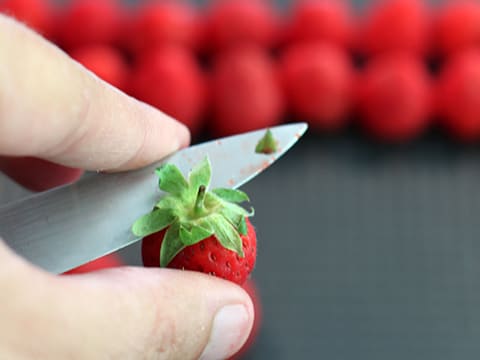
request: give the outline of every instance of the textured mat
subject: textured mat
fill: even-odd
[[[339,139],[324,140],[310,136],[283,159],[244,188],[254,201],[259,240],[259,258],[255,276],[261,291],[265,315],[262,333],[248,359],[390,359],[472,359],[480,357],[480,221],[480,153],[478,148],[459,148],[436,136],[405,148],[383,148],[363,142],[357,134]]]

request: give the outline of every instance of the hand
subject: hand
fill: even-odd
[[[224,359],[236,352],[247,338],[253,322],[253,309],[250,297],[239,287],[214,277],[185,271],[128,267],[75,276],[54,276],[35,267],[16,255],[0,240],[0,287],[1,291],[0,322],[0,354],[7,359],[212,359]],[[188,131],[180,124],[154,109],[127,96],[98,79],[55,47],[13,20],[0,16],[0,153],[3,157],[0,166],[11,177],[32,188],[42,188],[77,179],[81,169],[109,171],[121,171],[144,166],[190,143]],[[48,168],[50,176],[38,181],[36,175]],[[29,163],[28,169],[20,167]]]

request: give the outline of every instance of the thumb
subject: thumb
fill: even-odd
[[[7,296],[7,306],[0,307],[0,340],[0,349],[2,342],[19,344],[18,334],[22,334],[22,349],[18,350],[20,356],[41,358],[43,354],[50,359],[77,358],[162,359],[225,359],[237,352],[246,340],[251,329],[254,315],[251,300],[243,289],[231,283],[204,274],[168,269],[149,269],[128,267],[102,271],[86,275],[52,276],[34,268],[20,259],[10,254],[10,259],[15,258],[16,270],[12,273],[12,261],[8,261],[8,274],[18,274],[14,286],[21,287],[10,294],[14,297],[8,306],[9,293],[2,295],[2,303]],[[0,280],[11,277],[2,277],[2,268],[0,264]]]

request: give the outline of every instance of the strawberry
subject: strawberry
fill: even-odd
[[[129,74],[129,70],[126,61],[120,52],[114,47],[106,45],[93,45],[89,46],[85,46],[73,49],[70,53],[70,56],[105,81],[122,90],[125,90]]]
[[[292,43],[316,41],[327,42],[334,44],[341,47],[349,47],[352,43],[355,25],[354,17],[348,1],[340,0],[297,0],[294,5],[285,32],[285,37],[288,43]]]
[[[130,90],[133,96],[154,106],[169,115],[185,124],[193,134],[197,134],[202,126],[203,114],[206,108],[207,96],[207,87],[206,80],[193,54],[185,48],[174,46],[165,46],[151,51],[138,58],[132,74]]]
[[[84,171],[80,169],[67,167],[41,159],[30,157],[0,157],[0,170],[6,174],[15,181],[19,183],[28,189],[34,191],[43,191],[77,181],[83,175]]]
[[[121,25],[122,11],[119,0],[73,0],[58,14],[57,29],[57,33],[58,41],[62,47],[69,49],[80,46],[96,44],[113,44],[118,40],[119,30]]]
[[[309,44],[305,43],[288,48],[283,55],[280,64],[280,75],[290,107],[296,117],[309,121],[312,128],[322,131],[334,131],[344,127],[352,104],[352,95],[354,72],[350,59],[344,51],[336,47],[327,44],[313,43]]]
[[[83,274],[106,269],[113,268],[122,266],[123,262],[119,256],[115,254],[110,254],[89,262],[85,264],[73,269],[62,274],[64,275]]]
[[[435,37],[437,50],[441,55],[448,56],[474,46],[480,48],[480,3],[476,1],[462,0],[464,1],[452,1],[448,2],[441,7],[437,15],[435,23]]]
[[[437,110],[441,123],[453,137],[461,141],[468,142],[472,142],[480,140],[480,49],[471,49],[452,57],[442,70],[437,83]]]
[[[17,19],[18,20],[23,22],[27,25],[41,34],[47,37],[51,35],[53,16],[53,9],[48,0],[0,0],[0,12],[4,13]]]
[[[245,359],[248,352],[253,346],[260,333],[262,321],[263,321],[263,312],[261,300],[259,291],[257,286],[252,278],[248,278],[243,287],[243,288],[249,295],[252,300],[253,304],[255,317],[252,329],[248,338],[245,343],[239,351],[232,357],[228,360],[236,360]]]
[[[171,164],[166,164],[156,170],[159,177],[159,188],[167,194],[155,206],[153,211],[138,219],[132,227],[132,231],[136,236],[143,237],[142,246],[142,256],[144,265],[148,267],[166,267],[207,273],[242,285],[254,267],[256,259],[256,233],[248,218],[254,212],[249,213],[237,204],[248,200],[248,196],[241,191],[230,189],[220,189],[208,190],[211,174],[210,161],[206,158],[194,168],[186,180],[177,167]]]
[[[211,48],[216,51],[222,50],[241,45],[253,45],[266,48],[270,48],[276,44],[278,40],[279,30],[280,25],[279,20],[275,12],[275,8],[269,0],[216,0],[212,4],[207,13],[206,18],[206,29],[208,41]]]
[[[365,73],[360,76],[358,90],[358,96],[361,125],[373,136],[378,139],[389,142],[400,142],[410,140],[421,134],[429,124],[430,109],[430,80],[423,63],[408,55],[391,54],[376,59],[369,63]]]
[[[267,53],[257,48],[243,47],[230,50],[218,56],[215,60],[213,72],[211,79],[211,91],[213,116],[210,123],[212,133],[222,136],[273,126],[280,122],[284,106],[284,101],[274,65]]]
[[[401,51],[424,55],[429,50],[430,32],[430,16],[427,5],[424,0],[377,0],[377,2],[371,6],[369,11],[364,18],[364,21],[361,27],[359,43],[362,52],[368,55],[373,55],[381,53]]]
[[[187,48],[194,49],[198,48],[200,39],[199,31],[201,30],[199,17],[196,10],[190,2],[183,0],[168,0],[157,2],[146,2],[139,7],[134,15],[125,28],[125,40],[128,48],[135,52],[142,52],[158,46],[171,45],[186,46]]]

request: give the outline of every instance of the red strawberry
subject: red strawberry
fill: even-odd
[[[188,178],[184,178],[179,169],[173,165],[167,164],[158,169],[157,173],[160,178],[159,188],[168,194],[159,201],[152,212],[142,217],[133,225],[132,230],[135,235],[144,238],[142,244],[142,256],[145,267],[166,267],[207,273],[242,285],[254,267],[256,259],[256,233],[248,218],[250,214],[237,204],[248,200],[247,195],[241,191],[229,189],[221,189],[207,190],[210,182],[211,170],[209,161],[206,159],[193,169]]]
[[[472,142],[480,140],[480,49],[473,49],[462,53],[460,53],[449,61],[442,70],[437,85],[437,111],[443,125],[453,137],[466,142]]]
[[[106,45],[94,45],[90,46],[86,46],[74,49],[70,53],[71,57],[80,63],[99,77],[114,86],[122,90],[125,90],[127,82],[129,69],[127,64],[121,53],[116,48]]]
[[[110,254],[97,259],[66,272],[62,275],[83,274],[88,273],[105,269],[119,267],[123,265],[123,263],[121,259],[118,255],[114,254]]]
[[[410,140],[421,134],[429,124],[430,109],[430,80],[423,63],[412,57],[405,55],[392,54],[374,60],[369,64],[364,74],[360,76],[358,87],[359,107],[361,114],[360,121],[364,128],[373,136],[380,140],[392,142],[400,142]]]
[[[435,33],[435,38],[438,51],[442,54],[447,56],[473,46],[480,47],[480,3],[476,1],[463,0],[465,1],[450,1],[441,7],[436,20]]]
[[[193,134],[197,133],[202,126],[202,122],[207,100],[207,87],[204,75],[192,53],[186,49],[179,47],[168,46],[155,49],[139,58],[137,63],[133,70],[131,88],[132,95],[139,99],[156,107],[162,111],[185,124]]]
[[[211,121],[211,130],[215,135],[223,136],[273,126],[280,122],[284,107],[284,103],[273,62],[265,52],[256,48],[237,48],[222,54],[216,59],[212,76],[212,83],[211,90],[213,114]]]
[[[201,36],[199,32],[201,29],[198,14],[192,4],[184,0],[168,0],[159,2],[147,2],[140,6],[138,10],[126,28],[125,39],[126,37],[127,47],[136,52],[148,50],[157,46],[170,45],[174,45],[185,46],[192,49],[197,48]]]
[[[291,47],[283,55],[280,68],[281,77],[291,109],[296,116],[309,122],[313,129],[326,131],[333,131],[342,128],[346,123],[348,114],[351,108],[353,84],[353,67],[347,54],[338,48],[325,44],[303,44]]]
[[[253,303],[255,316],[253,325],[252,330],[250,334],[245,343],[239,351],[232,357],[228,360],[237,360],[244,359],[248,352],[252,347],[258,337],[260,331],[263,318],[263,311],[259,292],[254,280],[250,278],[245,283],[243,287],[250,296]]]
[[[315,41],[328,42],[343,47],[347,47],[351,45],[354,32],[355,22],[349,3],[343,0],[297,0],[293,8],[289,24],[287,25],[285,37],[290,42],[306,42]]]
[[[1,12],[14,17],[18,20],[23,22],[36,31],[45,36],[50,37],[53,18],[52,19],[53,10],[48,0],[0,0],[0,12]]]
[[[122,11],[119,0],[72,0],[59,15],[57,26],[57,34],[59,44],[68,49],[80,46],[96,44],[112,44],[116,42],[119,34],[122,16]]]
[[[15,181],[21,184],[28,189],[34,191],[44,191],[56,187],[77,181],[83,174],[83,170],[67,167],[37,158],[29,157],[0,157],[0,170],[6,174]]]
[[[389,52],[404,51],[416,54],[424,54],[429,50],[430,26],[430,19],[427,5],[424,0],[378,0],[375,4],[371,6],[370,10],[366,15],[360,34],[359,44],[361,51],[368,55],[372,55]]]
[[[269,0],[218,0],[213,2],[206,16],[207,28],[207,36],[211,46],[215,50],[222,50],[240,45],[254,45],[266,48],[270,48],[278,42],[279,20],[275,12],[275,8]]]

